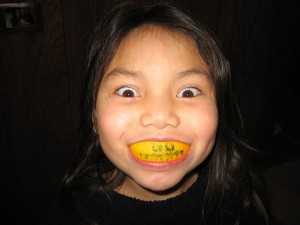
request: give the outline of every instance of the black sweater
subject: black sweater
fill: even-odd
[[[204,224],[202,220],[202,201],[205,189],[205,185],[200,175],[195,183],[184,193],[176,197],[165,200],[157,201],[144,201],[122,195],[113,191],[108,195],[101,193],[92,194],[88,197],[79,197],[82,199],[77,198],[77,204],[74,203],[72,207],[61,207],[57,208],[56,213],[52,217],[50,223],[48,220],[47,224],[60,225],[60,224],[69,225],[89,224],[110,225],[153,225],[151,224],[160,225],[177,225],[181,224],[188,225],[200,225]],[[70,210],[75,205],[77,206],[74,214],[74,210]],[[80,219],[79,216],[80,213],[82,218],[89,218],[86,220]]]

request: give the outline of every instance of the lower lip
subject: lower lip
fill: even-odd
[[[141,165],[145,167],[158,168],[158,169],[163,168],[167,168],[174,167],[182,163],[186,159],[188,154],[187,154],[183,157],[179,159],[166,162],[157,162],[145,161],[137,158],[133,155],[131,153],[132,158]]]

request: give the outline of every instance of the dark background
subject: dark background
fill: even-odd
[[[39,32],[24,32],[0,35],[0,147],[1,224],[37,224],[42,221],[51,202],[55,201],[60,180],[72,155],[79,113],[78,107],[82,72],[87,43],[90,34],[101,15],[108,0],[81,0],[42,0],[25,2],[41,3],[43,31]],[[300,224],[300,196],[299,95],[298,91],[299,71],[299,18],[300,10],[298,1],[262,0],[177,0],[176,2],[192,13],[218,36],[226,56],[231,61],[233,85],[244,118],[245,128],[245,139],[253,146],[264,152],[265,156],[256,160],[266,178],[270,194],[272,211],[279,224],[292,225]],[[22,1],[0,0],[0,3],[13,3]]]

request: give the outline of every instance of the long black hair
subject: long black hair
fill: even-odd
[[[99,143],[98,136],[94,131],[93,114],[95,108],[97,95],[101,80],[120,43],[126,35],[134,29],[146,24],[157,26],[183,34],[193,40],[197,47],[200,54],[207,64],[210,70],[212,82],[215,90],[216,102],[218,110],[218,130],[213,150],[205,162],[207,184],[202,214],[207,224],[219,224],[220,209],[228,207],[228,215],[234,218],[235,224],[268,224],[268,218],[264,203],[263,186],[257,173],[251,165],[248,158],[254,151],[241,140],[241,118],[231,90],[231,83],[229,63],[225,58],[212,34],[188,14],[172,4],[163,3],[150,5],[134,2],[126,2],[115,6],[102,20],[97,27],[91,39],[91,45],[88,57],[81,109],[81,132],[82,140],[79,150],[79,154],[74,165],[64,180],[64,193],[71,193],[76,189],[90,193],[95,192],[109,192],[122,183],[125,175],[115,167],[105,156]],[[225,199],[231,199],[230,203]]]

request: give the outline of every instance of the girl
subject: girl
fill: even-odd
[[[64,189],[62,194],[64,206],[61,218],[62,224],[224,224],[268,224],[268,218],[264,204],[260,180],[246,158],[252,150],[240,140],[240,117],[231,92],[229,66],[216,43],[207,30],[178,8],[168,4],[159,4],[148,6],[136,3],[123,3],[109,12],[94,33],[88,60],[87,72],[82,109],[82,145],[74,166],[65,178]]]

